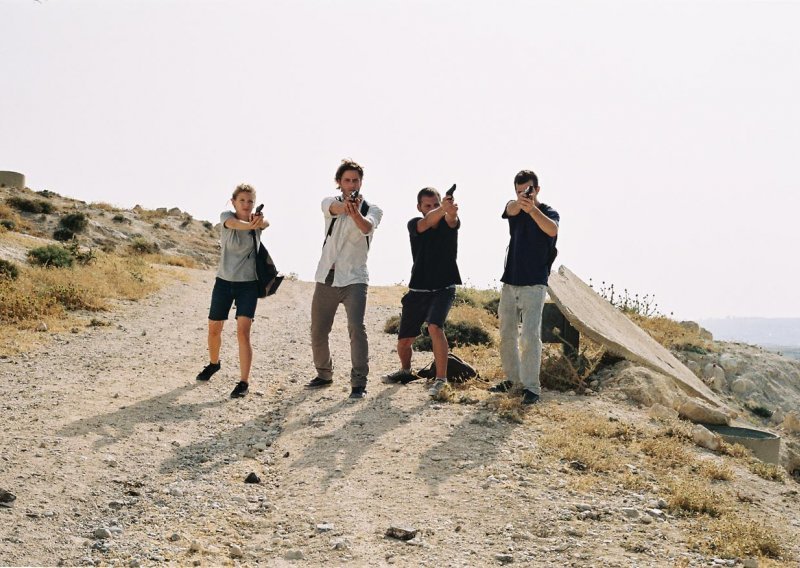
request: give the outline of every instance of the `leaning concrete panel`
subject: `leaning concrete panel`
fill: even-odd
[[[555,272],[551,273],[549,280],[550,296],[573,326],[592,340],[603,345],[615,355],[640,364],[673,378],[680,387],[689,394],[702,398],[722,408],[728,407],[690,370],[668,351],[622,313],[599,295],[566,267],[562,266]]]

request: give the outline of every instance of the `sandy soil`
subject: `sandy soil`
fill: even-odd
[[[0,361],[0,486],[18,497],[10,508],[0,508],[0,564],[11,565],[306,565],[480,566],[507,563],[542,566],[615,566],[710,565],[714,559],[689,550],[682,520],[670,517],[646,522],[628,511],[653,506],[658,496],[615,488],[585,496],[572,489],[567,468],[536,459],[537,437],[547,423],[550,409],[592,406],[597,412],[620,416],[643,416],[643,412],[603,396],[581,397],[549,393],[522,425],[501,420],[485,406],[431,402],[421,381],[404,387],[381,384],[379,376],[396,368],[395,339],[381,331],[385,318],[398,312],[397,291],[385,290],[372,294],[368,314],[372,372],[366,400],[348,401],[349,354],[344,314],[340,312],[331,339],[338,374],[335,386],[323,391],[305,391],[302,385],[313,376],[308,333],[312,283],[285,282],[278,295],[260,304],[252,335],[256,353],[250,396],[237,401],[227,398],[237,379],[235,328],[229,323],[223,338],[223,369],[207,385],[193,379],[205,363],[205,316],[214,274],[197,270],[150,298],[101,315],[110,325],[55,336],[45,349]],[[745,471],[736,473],[752,482],[752,492],[795,542],[800,542],[797,491],[761,480]],[[383,536],[391,525],[411,526],[419,532],[409,543]],[[597,511],[596,520],[579,520],[580,508]],[[258,484],[243,483],[251,471],[262,479]]]

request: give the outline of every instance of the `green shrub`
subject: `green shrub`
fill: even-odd
[[[120,214],[115,214],[112,218],[113,223],[114,222],[121,223],[126,222],[128,221],[126,217],[124,215]]]
[[[55,229],[53,233],[53,238],[58,241],[64,242],[72,240],[75,236],[74,232],[68,228],[60,227]]]
[[[142,237],[134,237],[129,245],[131,252],[135,254],[154,254],[159,251],[159,247],[157,243],[148,241]]]
[[[28,251],[28,257],[33,264],[49,267],[59,268],[70,267],[73,265],[74,259],[69,250],[60,245],[49,245],[35,248]]]
[[[52,204],[43,200],[36,200],[19,197],[10,197],[5,200],[7,204],[17,210],[30,213],[41,213],[48,214],[53,212],[54,208]]]
[[[68,229],[76,233],[84,232],[88,225],[88,218],[83,212],[79,212],[75,213],[71,213],[66,215],[60,219],[60,223],[61,227]]]
[[[7,230],[15,230],[16,226],[16,224],[13,220],[7,219],[0,219],[0,226],[1,226]]]
[[[35,192],[45,198],[60,197],[60,195],[55,192],[53,192],[49,190],[43,190]]]
[[[209,221],[203,221],[203,223],[202,223],[205,228],[209,230],[213,229],[213,224]]]
[[[13,262],[2,259],[0,259],[0,280],[4,279],[9,280],[16,280],[19,275],[19,271],[17,266]]]
[[[94,249],[90,248],[85,250],[81,249],[76,239],[74,240],[66,246],[66,248],[74,259],[79,264],[83,266],[90,264],[96,260],[96,256]]]

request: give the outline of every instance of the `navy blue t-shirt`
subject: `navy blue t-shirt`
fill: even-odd
[[[518,286],[541,285],[547,285],[550,267],[550,258],[551,252],[556,242],[556,237],[550,237],[541,229],[531,216],[523,211],[514,216],[508,216],[504,207],[502,217],[509,220],[510,240],[506,260],[504,272],[500,280],[504,283]],[[541,202],[538,207],[543,214],[558,224],[561,218],[556,210]]]
[[[420,233],[417,229],[417,223],[423,217],[415,217],[408,222],[408,226],[413,262],[409,288],[419,290],[437,290],[462,283],[456,261],[457,255],[458,230],[460,226],[460,218],[455,228],[451,228],[444,219],[440,220],[437,226]]]

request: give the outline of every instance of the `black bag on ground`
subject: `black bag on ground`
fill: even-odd
[[[450,353],[448,354],[447,377],[450,382],[457,383],[463,383],[471,379],[479,377],[479,373],[470,365],[454,354]],[[431,379],[436,379],[436,371],[435,360],[426,367],[416,373],[420,378]]]
[[[274,294],[277,290],[284,278],[282,275],[278,275],[278,271],[272,259],[264,245],[256,240],[255,231],[251,232],[257,252],[255,256],[256,270],[258,285],[258,297],[263,298]]]

